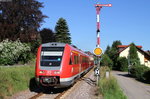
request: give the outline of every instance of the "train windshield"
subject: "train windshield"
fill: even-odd
[[[41,54],[41,66],[52,67],[60,66],[61,64],[62,57],[63,55],[64,47],[42,47]]]

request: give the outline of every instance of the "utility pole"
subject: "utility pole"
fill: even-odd
[[[100,73],[99,71],[100,67],[100,57],[102,53],[102,49],[100,47],[100,11],[102,7],[110,7],[113,5],[111,4],[97,4],[99,3],[95,4],[96,9],[96,13],[97,25],[96,23],[97,28],[96,32],[97,38],[97,42],[95,50],[94,48],[94,53],[97,57],[97,63],[98,61],[97,66],[96,70],[95,68],[95,73],[97,76],[97,84],[98,86],[98,81],[100,76],[99,72]]]

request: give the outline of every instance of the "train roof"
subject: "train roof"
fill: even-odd
[[[76,46],[67,44],[66,43],[54,42],[49,42],[51,43],[46,43],[42,44],[42,47],[65,47],[66,45],[70,46],[72,50],[77,51],[87,56],[89,56],[89,55],[85,53],[85,52],[80,49],[79,50]]]
[[[67,44],[63,43],[55,42],[49,42],[51,43],[46,43],[42,44],[42,47],[63,47]]]

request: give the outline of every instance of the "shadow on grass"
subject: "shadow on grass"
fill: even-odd
[[[30,79],[29,90],[32,92],[41,93],[41,92],[45,94],[53,94],[62,93],[64,91],[69,89],[71,87],[63,88],[57,88],[49,87],[45,87],[39,86],[36,84],[35,77]]]

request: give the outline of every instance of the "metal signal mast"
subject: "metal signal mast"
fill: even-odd
[[[96,30],[97,38],[97,42],[95,50],[94,48],[94,53],[97,57],[97,63],[98,61],[97,66],[97,68],[95,70],[95,75],[97,75],[97,86],[98,84],[99,78],[100,74],[99,73],[100,63],[100,59],[99,55],[100,57],[102,53],[102,49],[100,47],[100,11],[102,7],[110,7],[113,5],[111,4],[97,4],[99,3],[95,4],[96,9],[96,13],[97,25],[97,32]]]
[[[111,4],[95,4],[96,9],[97,23],[97,43],[96,47],[100,47],[100,11],[102,7],[111,7],[113,5]]]

